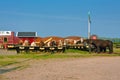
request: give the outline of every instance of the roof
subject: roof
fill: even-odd
[[[12,32],[13,31],[0,31],[0,36],[10,36]]]
[[[69,39],[78,40],[82,38],[79,36],[67,36],[69,37],[65,37],[65,39]]]
[[[37,33],[35,32],[17,32],[17,37],[37,37]]]

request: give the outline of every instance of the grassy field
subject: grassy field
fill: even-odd
[[[22,61],[20,60],[24,60],[39,59],[46,59],[61,58],[75,58],[88,57],[103,56],[120,56],[120,49],[115,48],[114,50],[114,54],[102,53],[98,54],[96,53],[90,53],[86,51],[75,50],[71,49],[65,51],[67,52],[63,53],[52,53],[54,54],[48,53],[38,53],[40,52],[34,53],[26,53],[28,54],[24,53],[13,55],[0,55],[0,67],[8,66],[9,65],[16,64],[20,62]]]

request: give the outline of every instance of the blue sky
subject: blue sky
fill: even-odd
[[[120,38],[120,0],[0,0],[0,30],[8,30],[17,32],[20,31],[30,31],[37,32],[39,36],[43,37],[50,36],[59,36],[63,37],[68,36],[78,36],[87,37],[88,17],[88,13],[90,10],[91,22],[91,34],[95,34],[101,37],[103,37]]]

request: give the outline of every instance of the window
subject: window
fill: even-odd
[[[4,41],[4,42],[8,42],[8,40],[5,36]]]

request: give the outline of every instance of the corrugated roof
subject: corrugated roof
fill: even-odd
[[[17,35],[19,37],[37,37],[37,33],[35,32],[18,32]]]

